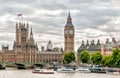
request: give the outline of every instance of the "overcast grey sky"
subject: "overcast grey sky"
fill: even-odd
[[[7,44],[11,46],[13,45],[13,41],[15,40],[15,23],[22,18],[16,16],[18,15],[16,14],[23,13],[24,20],[25,22],[28,21],[30,25],[31,27],[32,25],[34,37],[36,42],[38,42],[39,46],[43,45],[45,46],[48,41],[51,40],[55,46],[60,46],[64,47],[64,35],[63,37],[64,31],[63,33],[65,24],[66,26],[66,21],[68,14],[69,10],[70,10],[73,23],[73,24],[75,27],[75,41],[76,49],[78,48],[78,44],[79,44],[81,40],[90,40],[95,39],[97,42],[97,39],[99,39],[104,42],[105,39],[115,37],[118,41],[120,38],[120,0],[0,0],[0,45],[4,44],[7,45]]]

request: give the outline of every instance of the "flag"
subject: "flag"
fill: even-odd
[[[21,13],[19,14],[16,15],[18,16],[22,16],[24,14]]]

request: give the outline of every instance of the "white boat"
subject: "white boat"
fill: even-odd
[[[54,74],[55,73],[53,69],[36,69],[32,71],[32,73],[45,74]]]
[[[109,71],[105,72],[108,74],[119,75],[120,75],[120,72],[107,72]]]
[[[93,73],[106,73],[106,69],[105,68],[100,66],[101,65],[94,65],[90,68],[89,68],[92,74]]]
[[[83,67],[79,67],[81,68],[76,69],[76,72],[80,72],[89,73],[90,72],[89,68]]]
[[[72,68],[60,68],[62,69],[58,69],[57,72],[64,73],[75,73],[76,71]]]
[[[106,71],[107,74],[120,75],[120,69],[114,68],[107,68]]]

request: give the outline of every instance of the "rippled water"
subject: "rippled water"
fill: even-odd
[[[32,73],[32,70],[0,70],[0,78],[120,78],[120,75],[114,75],[106,74],[92,73],[62,73],[48,74],[36,74]]]

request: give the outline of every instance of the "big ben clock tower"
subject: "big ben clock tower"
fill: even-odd
[[[72,19],[70,15],[70,11],[68,16],[66,25],[64,29],[64,38],[65,42],[64,40],[65,49],[64,47],[65,51],[66,52],[74,51],[74,27],[72,23]]]

